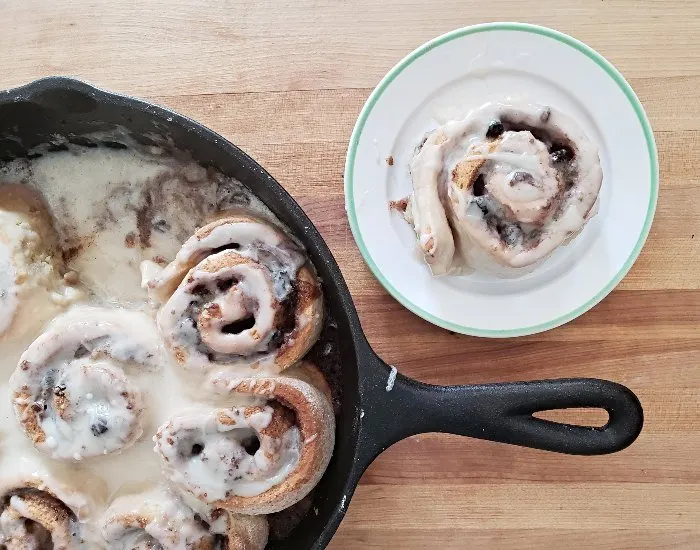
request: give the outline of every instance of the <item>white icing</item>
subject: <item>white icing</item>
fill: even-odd
[[[4,333],[11,324],[14,318],[15,313],[18,304],[17,289],[15,285],[16,277],[16,271],[12,260],[11,249],[6,246],[0,246],[0,334]]]
[[[171,482],[186,489],[201,499],[212,502],[234,495],[248,497],[258,495],[283,481],[296,466],[300,455],[300,435],[297,427],[292,426],[279,437],[264,435],[261,431],[270,425],[274,412],[270,406],[248,409],[240,408],[194,411],[177,416],[160,428],[156,437],[156,451],[161,455],[165,472]],[[253,455],[249,454],[242,442],[256,436],[261,446]]]
[[[462,270],[466,267],[481,268],[494,260],[506,266],[521,268],[542,260],[559,246],[571,240],[591,217],[602,179],[598,149],[581,130],[576,122],[557,110],[523,103],[499,104],[489,103],[470,113],[462,120],[448,122],[430,134],[411,162],[413,189],[405,216],[414,227],[421,251],[433,274],[438,275]],[[515,123],[545,129],[554,141],[572,144],[576,151],[571,170],[573,187],[567,189],[563,173],[554,163],[545,144],[538,140],[528,131],[506,131],[495,141],[486,140],[485,133],[490,122],[506,117]],[[472,186],[462,189],[452,182],[453,171],[460,163],[486,161],[480,170],[485,180],[485,196],[474,197]],[[508,240],[488,223],[483,209],[486,208],[507,226]]]
[[[47,331],[34,341],[21,357],[17,368],[10,379],[16,413],[26,430],[41,430],[41,436],[35,442],[38,449],[48,453],[54,458],[80,460],[84,458],[118,451],[133,443],[142,433],[140,418],[142,412],[141,395],[130,383],[122,367],[134,363],[153,368],[161,367],[164,358],[151,320],[141,313],[82,307],[55,320]]]
[[[76,251],[69,265],[80,274],[81,281],[104,302],[131,306],[145,306],[138,268],[141,261],[174,257],[183,242],[219,209],[241,208],[268,219],[273,217],[263,203],[238,182],[219,173],[210,172],[178,153],[173,156],[163,154],[155,155],[137,144],[126,135],[96,135],[86,136],[96,142],[105,139],[126,144],[128,149],[88,148],[64,142],[67,151],[48,153],[44,147],[36,151],[44,156],[30,160],[20,159],[0,166],[0,181],[23,182],[40,192],[54,216],[61,246]],[[139,212],[146,213],[144,224],[150,228],[150,246],[143,246],[137,221]],[[125,246],[127,236],[132,236],[133,247]]]
[[[278,230],[265,223],[250,221],[239,221],[216,226],[205,236],[194,235],[186,241],[176,255],[175,260],[159,271],[148,265],[142,266],[142,285],[155,301],[162,301],[164,288],[180,281],[189,268],[198,263],[213,250],[236,243],[236,253],[259,262],[265,260],[272,271],[284,271],[285,278],[282,273],[275,273],[273,278],[276,284],[274,288],[276,297],[281,300],[290,290],[285,282],[289,277],[293,278],[298,270],[305,262],[304,256],[290,243],[288,238]],[[266,258],[261,257],[260,248],[264,246],[268,254]]]
[[[162,490],[163,477],[159,458],[153,451],[152,435],[165,421],[192,407],[241,406],[264,403],[263,399],[240,395],[215,396],[204,393],[200,379],[193,385],[171,361],[167,352],[151,364],[145,354],[138,354],[142,344],[159,344],[153,320],[141,315],[142,322],[129,323],[131,337],[94,344],[99,357],[68,361],[67,384],[83,393],[78,408],[87,417],[95,411],[94,403],[113,401],[115,389],[98,383],[103,373],[123,373],[134,393],[140,394],[145,408],[140,419],[144,435],[122,451],[81,460],[54,460],[36,448],[20,427],[13,410],[9,378],[27,347],[45,332],[51,332],[56,324],[46,327],[46,322],[67,307],[73,319],[86,320],[85,330],[90,330],[90,317],[85,317],[85,304],[107,306],[119,317],[134,319],[131,310],[123,317],[121,307],[151,312],[137,272],[139,263],[152,260],[147,278],[155,277],[164,259],[172,259],[184,241],[212,217],[211,205],[235,205],[239,193],[247,210],[275,225],[279,223],[263,205],[237,182],[183,160],[173,159],[160,150],[146,153],[122,136],[117,139],[130,145],[131,150],[91,149],[67,144],[68,152],[48,153],[45,148],[38,150],[44,156],[30,161],[23,159],[0,165],[0,182],[21,183],[42,192],[54,217],[60,244],[65,248],[80,244],[64,268],[72,271],[65,281],[78,282],[79,291],[55,277],[56,266],[47,271],[52,280],[43,278],[42,269],[30,270],[28,279],[20,285],[14,284],[20,266],[45,266],[46,259],[30,264],[18,252],[26,254],[26,243],[36,243],[37,250],[46,249],[45,230],[30,223],[8,222],[2,212],[4,204],[0,197],[0,289],[11,290],[9,301],[0,300],[0,315],[6,335],[0,338],[0,497],[30,484],[50,493],[68,506],[80,523],[74,530],[82,539],[73,541],[74,548],[113,548],[104,542],[100,528],[106,507],[123,496],[137,494],[136,501],[155,499],[142,493]],[[170,225],[163,232],[153,229],[150,247],[125,247],[125,236],[137,232],[136,209],[141,206],[145,188],[160,189],[167,200],[154,200],[155,213]],[[16,519],[0,513],[0,545],[8,535],[5,531],[19,525]],[[211,510],[199,500],[190,497],[186,503],[208,520]],[[59,434],[48,437],[48,445],[64,448],[63,427],[55,429]],[[220,517],[211,530],[224,534],[228,521]],[[88,362],[96,367],[95,378],[81,372]],[[220,202],[220,192],[236,194],[231,201]],[[9,311],[19,312],[10,325],[7,320]],[[10,501],[22,509],[22,503],[13,497]],[[60,353],[48,361],[58,364]],[[20,313],[27,311],[26,324]],[[245,518],[259,523],[262,518]]]
[[[151,281],[155,281],[160,278],[160,276],[164,268],[153,261],[149,260],[145,260],[140,263],[141,283],[141,287],[147,290],[149,289],[148,283]],[[154,300],[155,305],[160,305],[155,301]]]
[[[110,550],[127,550],[160,548],[171,550],[214,549],[214,537],[201,521],[195,519],[195,512],[184,503],[181,498],[165,488],[159,487],[146,492],[121,496],[114,500],[104,515],[102,523],[102,534]]]
[[[258,358],[246,359],[247,357],[267,350],[269,341],[276,328],[276,317],[281,306],[274,297],[271,280],[264,267],[253,263],[239,263],[212,273],[199,266],[191,270],[186,281],[177,288],[158,314],[158,325],[166,341],[178,346],[187,346],[191,349],[186,367],[198,370],[207,370],[211,361],[206,353],[195,348],[199,338],[208,349],[220,354],[241,356],[230,361],[250,364]],[[191,290],[205,286],[214,297],[203,304],[193,325],[190,312],[193,301],[202,303],[202,298],[193,294]],[[222,330],[226,325],[253,316],[254,325],[237,333],[227,333]],[[217,281],[238,280],[226,293],[217,292]],[[210,257],[204,264],[235,255],[233,251],[224,251]]]

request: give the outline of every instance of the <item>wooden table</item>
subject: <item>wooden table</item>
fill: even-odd
[[[52,74],[76,75],[107,88],[147,98],[195,118],[231,139],[263,164],[300,202],[326,239],[344,272],[371,343],[383,358],[408,375],[428,382],[448,384],[585,375],[621,381],[638,393],[647,413],[644,431],[633,447],[613,456],[586,458],[571,457],[448,436],[425,435],[408,439],[386,451],[366,472],[331,547],[336,549],[395,548],[700,548],[700,100],[700,2],[692,1],[560,0],[556,3],[507,0],[497,2],[408,0],[240,1],[194,0],[135,2],[0,0],[0,89]],[[631,272],[613,294],[579,320],[545,334],[508,341],[490,341],[453,335],[421,321],[388,296],[367,270],[355,246],[345,218],[342,175],[347,142],[357,114],[372,88],[395,62],[424,41],[459,26],[493,20],[519,20],[555,27],[588,43],[612,61],[628,78],[650,115],[660,154],[662,192],[648,244]]]

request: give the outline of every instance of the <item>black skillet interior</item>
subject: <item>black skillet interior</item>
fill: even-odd
[[[398,375],[392,388],[390,370],[370,349],[362,332],[348,289],[326,244],[299,206],[270,175],[248,156],[220,136],[197,123],[172,112],[141,101],[105,92],[71,78],[51,77],[0,94],[0,161],[23,157],[36,145],[54,141],[56,133],[80,145],[82,134],[126,128],[135,140],[148,143],[152,134],[170,137],[177,148],[191,153],[195,160],[238,179],[256,193],[304,244],[322,279],[330,323],[322,337],[333,343],[336,366],[343,365],[329,374],[336,377],[337,422],[336,449],[328,470],[309,501],[304,518],[284,541],[271,542],[268,548],[323,548],[333,535],[343,517],[360,476],[375,457],[388,446],[409,435],[428,431],[447,432],[571,454],[601,454],[618,451],[634,441],[642,428],[642,409],[634,394],[622,386],[604,380],[578,379],[475,386],[443,387],[425,385]],[[600,429],[559,424],[533,418],[533,411],[572,407],[598,407],[608,410],[610,421]]]

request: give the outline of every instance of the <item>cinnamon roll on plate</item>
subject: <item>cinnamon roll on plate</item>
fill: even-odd
[[[610,63],[577,41],[550,29],[515,23],[494,23],[459,29],[423,45],[396,65],[367,100],[351,136],[345,168],[345,196],[350,228],[367,265],[392,296],[419,316],[450,331],[486,337],[512,337],[553,329],[590,309],[618,284],[640,252],[650,228],[658,192],[658,163],[651,127],[633,91]]]
[[[603,176],[597,147],[572,118],[552,107],[525,103],[497,104],[488,103],[460,121],[451,121],[428,134],[410,164],[414,191],[400,209],[408,221],[412,223],[423,255],[433,274],[440,275],[460,270],[464,266],[489,269],[488,259],[510,268],[523,268],[542,261],[558,247],[574,239],[594,213]]]

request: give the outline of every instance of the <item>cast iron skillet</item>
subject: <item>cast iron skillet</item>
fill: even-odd
[[[52,133],[67,136],[79,144],[81,134],[123,126],[138,140],[154,133],[170,136],[178,148],[188,151],[203,165],[213,165],[227,175],[233,176],[252,189],[304,244],[321,277],[328,310],[337,323],[337,335],[341,364],[342,401],[337,426],[336,447],[332,462],[314,494],[313,506],[319,513],[309,513],[285,541],[270,544],[269,548],[324,548],[338,528],[362,473],[378,454],[402,438],[425,432],[443,432],[569,454],[592,455],[616,452],[630,445],[639,435],[643,422],[642,408],[636,396],[628,388],[609,381],[593,379],[563,379],[528,382],[446,387],[429,385],[398,375],[392,391],[386,391],[390,369],[370,348],[363,333],[348,290],[337,265],[323,239],[299,206],[266,171],[233,144],[196,122],[165,109],[135,99],[109,93],[70,78],[49,77],[0,94],[0,160],[26,156],[33,146],[52,141]],[[597,428],[560,424],[532,417],[535,411],[587,406],[604,409],[610,414],[607,425]]]

